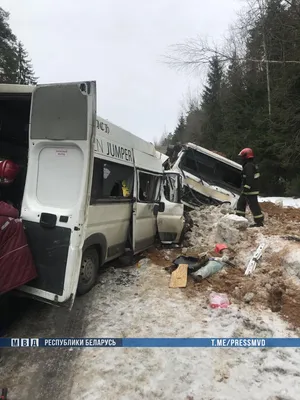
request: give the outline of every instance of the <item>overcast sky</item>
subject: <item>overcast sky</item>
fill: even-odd
[[[40,83],[88,80],[96,80],[98,96],[98,115],[116,124],[149,141],[160,137],[164,130],[173,131],[176,125],[181,105],[188,90],[193,90],[201,84],[201,78],[177,73],[160,62],[161,55],[166,53],[168,46],[199,35],[208,36],[218,40],[224,35],[228,26],[235,18],[236,12],[241,6],[240,0],[59,0],[1,0],[1,7],[10,12],[10,25],[13,31],[24,44],[30,55]]]

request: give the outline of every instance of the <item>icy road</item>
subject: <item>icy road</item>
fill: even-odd
[[[3,359],[0,365],[0,387],[9,387],[9,400],[69,400],[73,399],[92,400],[139,400],[143,399],[180,400],[298,400],[300,396],[300,349],[198,349],[192,348],[170,349],[124,349],[120,348],[61,349],[37,349],[7,350],[2,353]],[[278,316],[270,311],[253,310],[250,305],[243,304],[240,310],[235,304],[224,310],[212,310],[207,303],[208,293],[193,292],[189,289],[168,289],[170,276],[162,268],[153,265],[142,271],[135,268],[109,268],[100,275],[98,284],[88,295],[77,299],[71,313],[31,301],[6,334],[10,337],[243,337],[286,337],[294,334]]]

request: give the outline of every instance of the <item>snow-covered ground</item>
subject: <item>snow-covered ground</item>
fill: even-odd
[[[299,400],[300,374],[300,349],[238,349],[162,348],[152,349],[117,348],[113,349],[82,349],[73,365],[73,387],[70,394],[70,399],[77,398],[79,392],[82,400],[138,400],[142,399],[183,400],[191,399],[198,400],[265,400],[274,398]],[[170,276],[160,267],[152,265],[143,271],[132,268],[128,269],[110,269],[102,279],[102,284],[94,289],[86,330],[86,336],[94,337],[288,337],[293,335],[284,322],[275,314],[270,311],[255,311],[245,304],[240,308],[236,305],[232,305],[227,309],[211,309],[208,304],[209,293],[191,292],[187,289],[168,289]],[[122,281],[129,286],[120,285]]]
[[[9,386],[9,400],[50,400],[54,397],[58,400],[156,400],[298,400],[300,383],[300,349],[278,348],[268,349],[248,348],[115,348],[49,349],[22,350],[9,349],[3,353],[4,359],[0,367],[0,387]],[[87,295],[77,300],[69,318],[67,312],[51,307],[40,305],[24,314],[22,319],[8,332],[9,336],[21,337],[131,337],[292,337],[297,334],[274,313],[245,304],[234,303],[227,309],[211,309],[208,303],[209,291],[195,291],[191,285],[184,289],[172,289],[168,288],[170,276],[163,268],[152,264],[142,271],[134,267],[124,268],[108,268],[100,277],[99,284]]]
[[[285,283],[287,288],[283,302],[283,312],[288,312],[287,301],[292,306],[293,318],[288,321],[299,321],[298,309],[300,302],[298,286],[300,277],[300,243],[290,242],[281,237],[288,226],[290,233],[298,229],[299,223],[290,213],[298,215],[300,211],[278,208],[280,219],[270,214],[266,220],[266,227],[261,229],[247,229],[247,220],[232,215],[227,206],[217,207],[205,207],[190,214],[194,224],[186,236],[186,249],[164,250],[149,252],[148,256],[156,261],[142,269],[134,267],[123,268],[118,259],[100,275],[98,283],[88,295],[76,299],[72,312],[34,303],[7,332],[8,337],[197,337],[290,337],[299,336],[300,332],[280,318],[279,311],[272,312],[266,302],[273,289]],[[0,365],[0,387],[9,386],[9,400],[51,400],[54,396],[58,400],[149,400],[300,400],[300,349],[282,348],[265,349],[253,348],[111,348],[57,349],[8,349],[3,352],[3,361]],[[170,276],[161,265],[171,263],[174,251],[190,254],[213,249],[218,241],[229,243],[234,253],[235,268],[228,267],[196,286],[190,279],[185,289],[169,289]],[[262,240],[266,241],[267,247],[253,276],[245,277],[243,269],[258,245]],[[228,309],[211,309],[208,302],[211,290],[226,291],[232,303]],[[243,297],[251,291],[254,299],[248,304]]]
[[[284,207],[291,207],[300,208],[300,198],[282,197],[259,197],[259,202],[269,202],[280,205]]]

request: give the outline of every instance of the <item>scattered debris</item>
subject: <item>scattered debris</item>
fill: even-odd
[[[195,272],[191,274],[198,282],[199,280],[207,278],[212,275],[219,271],[223,268],[224,264],[221,260],[220,258],[220,261],[215,261],[215,259],[213,260],[209,261],[205,266],[199,269]]]
[[[144,268],[151,264],[151,259],[147,258],[142,258],[144,259],[139,260],[136,265],[138,269],[139,268]]]
[[[201,265],[199,269],[207,263],[209,258],[215,258],[214,251],[208,252],[207,249],[214,249],[216,243],[226,242],[230,249],[230,253],[234,260],[230,259],[235,268],[224,268],[207,279],[199,279],[201,284],[195,284],[193,280],[188,280],[186,288],[183,292],[189,297],[197,296],[200,292],[204,294],[213,290],[219,293],[227,293],[233,303],[244,303],[244,298],[247,293],[254,293],[255,295],[250,301],[251,306],[260,310],[265,307],[271,310],[279,310],[281,317],[289,321],[293,327],[300,327],[300,242],[296,240],[288,240],[282,237],[299,237],[300,209],[278,207],[273,203],[263,202],[261,206],[265,216],[265,228],[261,230],[244,229],[245,225],[249,224],[248,220],[231,214],[233,211],[227,206],[203,206],[190,212],[190,229],[186,234],[184,242],[184,249],[171,249],[170,260],[185,256],[194,257]],[[260,258],[260,268],[256,268],[255,273],[245,276],[245,260],[249,261],[261,243],[266,243],[262,258]],[[150,250],[147,254],[154,264],[165,268],[170,273],[176,269],[176,265],[171,265],[165,259],[165,251]],[[188,271],[189,275],[193,272],[189,266]],[[181,258],[181,263],[189,263]],[[228,221],[229,216],[229,221],[226,227],[224,221]],[[224,217],[224,209],[228,213]],[[280,288],[282,294],[275,289]],[[224,236],[230,240],[225,240]]]
[[[172,262],[176,265],[184,264],[188,264],[188,273],[193,277],[196,282],[199,282],[203,279],[207,278],[212,275],[219,271],[223,268],[224,264],[228,264],[232,266],[235,265],[229,261],[230,257],[230,251],[225,243],[215,245],[214,252],[205,252],[198,254],[198,257],[186,256],[181,255],[176,259]],[[173,272],[171,268],[167,266],[166,271],[171,271]],[[212,257],[212,254],[216,254],[220,257]]]
[[[263,250],[265,249],[266,245],[265,243],[261,243],[258,247],[254,254],[251,258],[246,268],[245,275],[249,275],[253,273],[256,268],[258,262],[262,255]]]
[[[207,263],[208,259],[207,255],[206,254],[202,256],[204,257],[181,256],[180,256],[173,261],[174,264],[178,266],[178,265],[183,264],[187,264],[188,266],[188,271],[189,273],[194,272],[196,271]]]
[[[284,239],[292,241],[300,242],[300,237],[298,236],[289,235],[285,236],[282,236],[282,239]]]
[[[223,293],[210,292],[209,299],[211,308],[227,308],[230,304],[227,294]]]
[[[172,272],[169,287],[172,288],[183,288],[187,286],[187,279],[188,265],[186,264],[180,264],[176,270]]]
[[[170,265],[172,266],[165,267],[165,272],[166,270],[169,274],[173,274],[171,273],[177,269],[177,266],[175,265]]]

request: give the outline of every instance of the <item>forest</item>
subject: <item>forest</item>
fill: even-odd
[[[230,28],[222,46],[216,46],[204,38],[198,37],[172,46],[164,61],[171,67],[187,73],[207,73],[206,82],[199,97],[190,99],[187,110],[181,114],[175,132],[163,134],[159,144],[164,146],[170,144],[191,142],[222,154],[235,161],[240,150],[246,147],[253,147],[256,161],[259,165],[261,173],[261,190],[264,195],[300,196],[300,0],[248,0]]]
[[[0,83],[13,84],[36,84],[37,80],[27,52],[23,44],[13,33],[9,25],[9,13],[4,10],[0,6]]]

